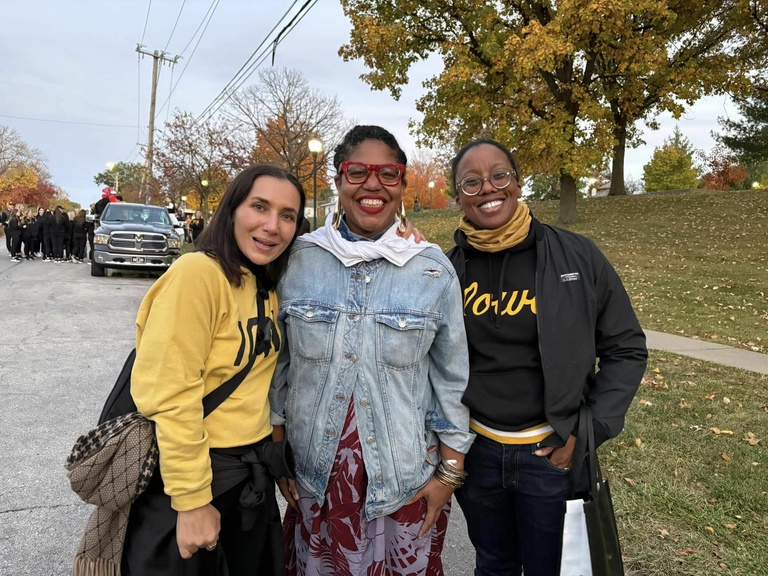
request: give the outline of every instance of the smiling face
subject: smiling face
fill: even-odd
[[[235,210],[233,216],[233,227],[235,240],[240,251],[248,260],[257,265],[266,265],[272,262],[287,248],[294,236],[301,203],[299,192],[290,181],[267,176],[260,176],[255,181],[247,197]]]
[[[502,189],[497,189],[488,181],[484,181],[479,192],[473,196],[466,195],[460,188],[458,183],[468,176],[476,176],[482,179],[487,178],[496,171],[514,171],[513,167],[504,152],[495,146],[488,144],[480,144],[469,149],[461,159],[456,168],[457,196],[457,202],[467,218],[477,229],[496,229],[510,221],[518,206],[518,199],[523,195],[517,180],[513,175],[510,183]]]
[[[370,170],[367,180],[360,184],[350,184],[344,174],[336,174],[335,181],[342,208],[346,214],[346,223],[353,233],[370,238],[390,227],[400,206],[405,185],[404,179],[394,186],[385,186],[381,184],[374,170]],[[352,151],[346,161],[364,164],[395,164],[399,162],[396,152],[383,142],[376,140],[365,140]]]

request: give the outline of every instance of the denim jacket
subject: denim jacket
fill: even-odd
[[[438,248],[428,247],[400,268],[381,258],[345,268],[329,251],[298,239],[293,249],[289,268],[279,286],[280,302],[279,323],[285,338],[270,394],[273,425],[286,424],[286,432],[295,454],[297,478],[322,505],[350,401],[353,401],[360,442],[368,479],[365,509],[368,519],[390,514],[400,508],[431,478],[439,458],[439,441],[464,454],[469,450],[475,435],[469,430],[469,410],[460,402],[468,381],[468,356],[459,283],[452,265]]]

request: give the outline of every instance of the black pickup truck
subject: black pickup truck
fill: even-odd
[[[118,268],[140,270],[154,270],[165,271],[180,255],[181,240],[174,229],[168,213],[163,207],[149,205],[117,202],[108,204],[104,209],[96,225],[94,240],[94,251],[91,272],[91,276],[104,276],[106,268]]]

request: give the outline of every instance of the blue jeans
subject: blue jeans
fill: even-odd
[[[466,483],[455,494],[466,519],[469,537],[476,551],[476,576],[520,576],[524,568],[526,576],[558,576],[565,509],[565,503],[570,491],[571,480],[569,472],[555,467],[548,458],[534,455],[535,445],[505,445],[478,435],[465,460],[465,468],[468,473]]]

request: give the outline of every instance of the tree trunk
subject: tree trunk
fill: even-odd
[[[624,177],[624,165],[626,146],[626,140],[627,132],[626,127],[627,119],[622,117],[618,119],[614,131],[615,143],[613,149],[613,156],[611,178],[609,196],[617,196],[626,195],[626,191]]]
[[[578,221],[577,214],[577,196],[578,192],[575,178],[567,174],[561,173],[560,180],[560,212],[559,223],[564,225],[576,223]]]

